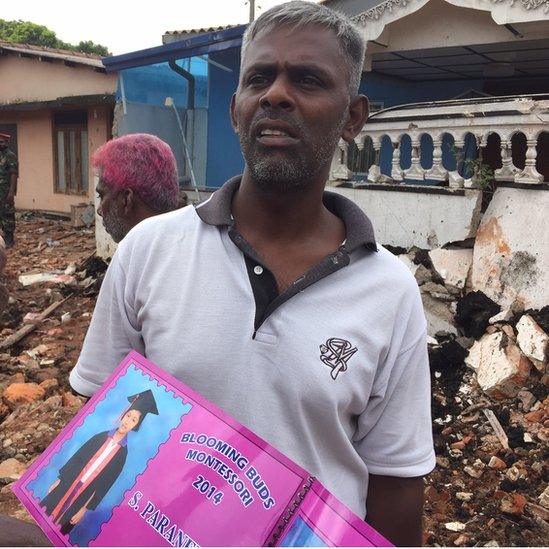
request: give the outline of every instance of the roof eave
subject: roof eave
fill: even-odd
[[[206,54],[217,51],[240,46],[242,38],[246,25],[236,27],[217,32],[203,34],[184,40],[146,49],[104,58],[103,63],[108,73],[131,68]]]

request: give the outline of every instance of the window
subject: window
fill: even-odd
[[[65,111],[54,114],[55,191],[59,193],[72,194],[88,194],[88,169],[89,165],[88,150],[87,111]]]

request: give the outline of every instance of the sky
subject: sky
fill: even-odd
[[[139,2],[124,0],[90,0],[86,2],[71,0],[2,0],[0,11],[0,18],[7,20],[25,20],[46,26],[55,32],[61,40],[72,43],[77,43],[81,40],[90,40],[104,45],[115,55],[156,46],[161,44],[162,34],[167,31],[232,24],[247,23],[249,14],[249,4],[244,0],[150,0],[146,2]],[[256,0],[256,15],[275,5],[283,2],[283,0]]]

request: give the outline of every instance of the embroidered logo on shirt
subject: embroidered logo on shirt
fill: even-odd
[[[341,371],[342,372],[347,371],[347,364],[351,357],[357,352],[358,348],[353,348],[351,343],[346,340],[338,338],[331,338],[326,341],[326,344],[320,345],[320,358],[324,364],[332,368],[331,377],[335,380]]]

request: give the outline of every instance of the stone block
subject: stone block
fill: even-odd
[[[517,330],[517,343],[522,351],[532,362],[540,372],[544,373],[547,362],[547,356],[549,348],[549,337],[535,321],[530,315],[523,315],[516,326]]]
[[[531,363],[521,352],[517,346],[509,343],[507,337],[501,332],[484,336],[474,344],[465,360],[466,364],[475,370],[477,381],[482,389],[489,395],[495,398],[515,397],[523,387],[530,373]]]
[[[45,390],[36,383],[14,383],[6,388],[2,396],[4,403],[12,410],[21,405],[34,402],[42,399],[45,395]]]
[[[444,284],[460,290],[464,288],[473,260],[473,250],[469,249],[439,249],[429,251],[429,256],[433,266],[438,275],[444,280]]]
[[[14,458],[10,458],[0,463],[0,479],[6,479],[10,481],[14,481],[19,479],[27,468],[27,466]]]

